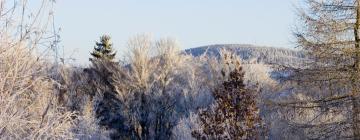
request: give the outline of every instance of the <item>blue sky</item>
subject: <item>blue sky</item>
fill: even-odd
[[[294,8],[295,0],[100,0],[58,0],[55,7],[56,25],[62,29],[60,33],[61,37],[61,43],[65,48],[65,53],[77,59],[78,62],[86,62],[89,57],[89,52],[93,49],[94,43],[102,34],[108,34],[112,36],[115,48],[120,54],[126,49],[125,45],[127,40],[132,36],[142,33],[151,33],[155,38],[168,37],[176,38],[181,44],[183,49],[212,44],[233,43],[250,44],[283,47],[292,47],[291,40],[291,28],[295,18]]]

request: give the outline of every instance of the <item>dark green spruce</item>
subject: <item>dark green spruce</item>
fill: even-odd
[[[113,50],[110,36],[106,35],[104,35],[100,37],[100,42],[96,42],[96,46],[94,48],[93,52],[91,54],[94,58],[99,59],[107,60],[111,61],[115,58],[116,52]]]

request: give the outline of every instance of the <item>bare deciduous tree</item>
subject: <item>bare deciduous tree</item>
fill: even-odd
[[[360,105],[359,101],[360,67],[360,37],[359,33],[360,27],[360,0],[306,0],[303,8],[299,10],[300,23],[294,34],[297,40],[297,45],[308,52],[312,59],[303,67],[299,69],[294,69],[295,75],[290,79],[298,81],[301,86],[306,87],[319,87],[318,94],[310,95],[316,100],[310,101],[303,101],[291,104],[294,107],[299,107],[303,109],[309,109],[318,108],[321,112],[315,119],[323,115],[328,115],[329,111],[333,111],[330,116],[334,115],[335,109],[343,113],[345,109],[339,109],[338,104],[346,104],[347,107],[352,107],[351,111],[347,112],[352,117],[343,119],[338,121],[343,123],[333,123],[337,125],[341,124],[346,125],[350,123],[352,132],[353,139],[360,139]],[[337,133],[335,129],[328,133],[337,134],[342,134],[347,130]],[[330,124],[334,122],[326,122]],[[344,134],[348,137],[350,135]]]

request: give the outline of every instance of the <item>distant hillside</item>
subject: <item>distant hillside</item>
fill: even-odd
[[[228,49],[228,50],[236,52],[244,61],[255,61],[267,64],[271,64],[284,65],[296,67],[300,66],[303,61],[307,60],[304,52],[299,50],[283,48],[267,47],[257,46],[245,44],[218,44],[216,45],[212,45],[199,47],[195,48],[187,49],[184,51],[188,54],[192,54],[194,56],[199,56],[205,53],[207,53],[207,55],[215,56],[219,56],[219,51],[222,49]]]

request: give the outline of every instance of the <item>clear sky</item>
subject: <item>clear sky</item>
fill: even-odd
[[[60,33],[61,37],[61,43],[65,48],[65,53],[69,56],[74,50],[72,57],[76,58],[78,62],[86,62],[89,57],[89,52],[93,49],[94,43],[102,34],[108,34],[112,36],[115,49],[121,54],[125,49],[126,41],[132,36],[142,33],[151,33],[155,38],[168,37],[176,38],[181,44],[183,49],[213,44],[234,43],[262,45],[280,47],[292,47],[291,40],[291,27],[295,20],[294,0],[57,0],[55,10],[56,25],[62,29]]]

